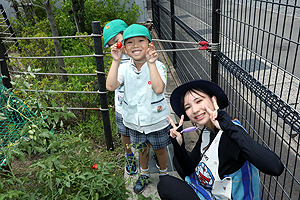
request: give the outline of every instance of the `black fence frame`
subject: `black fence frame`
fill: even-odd
[[[226,110],[232,116],[238,118],[249,133],[256,141],[277,153],[284,164],[285,170],[281,176],[275,177],[261,173],[262,199],[300,199],[300,167],[298,163],[300,156],[299,152],[300,118],[298,105],[299,93],[299,77],[295,72],[295,66],[299,61],[300,56],[298,52],[299,42],[299,35],[279,31],[280,27],[291,31],[296,27],[296,34],[298,29],[294,22],[300,9],[299,5],[295,5],[274,1],[250,1],[236,0],[232,1],[224,0],[201,1],[191,0],[152,0],[152,17],[155,30],[160,39],[185,41],[207,41],[212,44],[220,44],[220,49],[216,51],[178,52],[166,52],[178,76],[183,83],[195,79],[202,79],[211,80],[217,83],[226,91],[230,101],[230,105]],[[165,49],[178,48],[190,48],[192,45],[162,43]],[[282,59],[276,59],[276,55],[284,55],[290,57],[284,63]],[[267,25],[266,21],[274,22],[275,29],[271,25]],[[282,80],[281,89],[276,81]],[[266,54],[262,49],[266,48],[265,45],[269,47]],[[295,97],[293,102],[291,96],[292,92]],[[285,54],[284,50],[291,53]],[[280,13],[284,6],[285,10]],[[278,43],[279,48],[275,48]],[[269,42],[273,41],[276,45]],[[279,15],[283,16],[281,20]]]
[[[101,31],[102,29],[99,21],[93,21],[92,26],[93,34],[86,37],[93,37],[94,41],[94,46],[95,54],[92,56],[95,57],[96,63],[96,68],[97,78],[99,90],[95,93],[99,93],[101,107],[96,109],[101,111],[105,138],[107,150],[114,150],[113,140],[112,136],[110,118],[109,114],[109,110],[107,98],[106,83],[106,74],[104,68],[104,61],[103,59],[104,55],[102,47],[102,35]],[[0,74],[3,78],[2,81],[3,85],[7,88],[12,88],[11,79],[7,64],[9,57],[7,54],[7,50],[3,41],[3,39],[8,40],[15,40],[16,42],[14,45],[18,46],[17,39],[21,39],[15,37],[14,32],[11,27],[8,19],[2,4],[0,4],[0,11],[3,18],[9,28],[10,37],[0,38]],[[50,39],[73,38],[77,38],[82,36],[63,36],[61,37],[55,37],[33,38],[21,38],[22,39]],[[68,92],[75,93],[87,93],[84,91],[58,91],[68,93]],[[44,59],[48,57],[33,57],[27,59]],[[70,76],[68,75],[76,76],[76,74],[68,74],[60,73],[61,76]],[[95,108],[82,108],[88,110],[95,110]],[[89,56],[91,55],[80,55],[74,57]],[[54,58],[59,58],[59,56],[55,56]],[[6,138],[6,135],[3,135],[3,138]],[[69,56],[61,56],[66,58]]]

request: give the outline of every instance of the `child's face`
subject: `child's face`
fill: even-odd
[[[125,44],[125,51],[127,55],[131,57],[136,61],[145,61],[146,57],[147,50],[149,46],[149,41],[146,37],[142,36],[136,36],[138,37],[134,37],[127,39],[126,40],[124,46]]]
[[[212,98],[205,93],[198,91],[197,92],[197,93],[190,91],[189,91],[185,94],[184,99],[184,107],[186,114],[192,122],[196,123],[200,125],[204,125],[207,126],[207,123],[211,123],[209,113],[207,112],[205,107],[212,109],[210,110],[214,110],[214,106],[213,103]]]
[[[107,43],[108,46],[110,47],[115,44],[115,43],[120,42],[123,40],[123,35],[120,33],[118,34],[114,37],[110,39]]]

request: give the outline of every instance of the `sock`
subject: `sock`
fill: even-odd
[[[126,158],[128,158],[130,156],[134,156],[133,151],[131,154],[127,154],[126,152]]]
[[[144,175],[148,177],[150,176],[149,167],[146,169],[142,169],[141,167],[141,175]]]
[[[159,169],[159,176],[163,176],[168,175],[167,168],[164,170]]]

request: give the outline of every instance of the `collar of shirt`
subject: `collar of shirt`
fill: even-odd
[[[147,62],[145,62],[142,66],[140,71],[138,71],[138,70],[134,63],[134,59],[133,61],[132,57],[130,63],[131,61],[131,67],[133,71],[137,74],[141,73],[142,69],[143,71],[147,66]]]
[[[130,57],[126,54],[122,54],[121,60],[121,64],[124,63],[128,62],[129,60],[130,62]]]

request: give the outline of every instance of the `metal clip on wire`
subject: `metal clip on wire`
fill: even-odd
[[[201,41],[198,43],[202,46],[198,48],[200,49],[198,50],[207,50],[212,51],[214,52],[219,50],[220,48],[220,44],[218,43],[210,43],[206,41]]]

